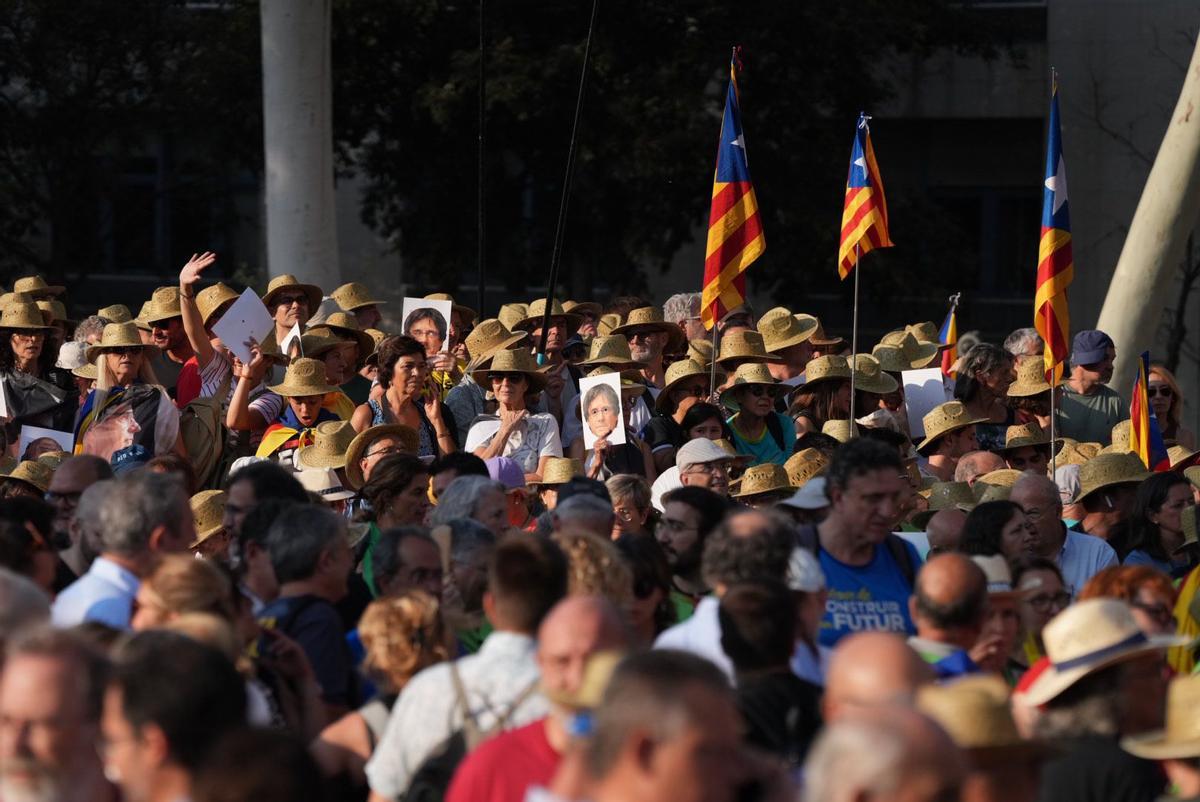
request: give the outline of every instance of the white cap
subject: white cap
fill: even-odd
[[[723,460],[730,460],[734,458],[713,441],[707,438],[694,438],[682,446],[676,454],[676,465],[680,467],[693,464],[700,464]]]
[[[825,494],[826,480],[825,476],[818,476],[809,480],[789,498],[778,503],[780,504],[803,510],[816,510],[829,506],[829,501]]]
[[[681,481],[678,467],[670,466],[660,474],[653,483],[651,487],[652,496],[651,501],[653,507],[660,512],[666,512],[662,499],[666,493],[683,486]]]
[[[325,501],[335,501],[348,499],[353,497],[356,493],[343,487],[333,468],[307,468],[295,475],[305,490],[317,494]]]
[[[65,370],[75,370],[88,364],[85,353],[86,353],[87,343],[70,341],[63,343],[60,347],[55,367]]]
[[[812,593],[825,589],[826,581],[824,574],[815,555],[809,549],[797,546],[793,549],[789,558],[786,582],[791,591]]]
[[[231,464],[229,469],[228,476],[231,477],[244,467],[260,462],[268,461],[266,457],[248,456],[236,458]],[[284,466],[285,470],[289,466]]]
[[[981,568],[987,579],[989,594],[1004,594],[1013,592],[1011,571],[1005,558],[1001,555],[972,555],[970,559]]]

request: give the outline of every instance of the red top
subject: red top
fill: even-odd
[[[181,410],[191,401],[199,397],[202,385],[197,358],[194,356],[185,361],[181,370],[176,385],[176,406]]]
[[[496,735],[483,743],[466,757],[459,766],[447,791],[445,802],[523,802],[528,788],[534,785],[547,786],[553,778],[562,756],[552,748],[545,735],[546,719],[540,719],[527,725]]]

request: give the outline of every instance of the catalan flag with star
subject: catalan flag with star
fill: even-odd
[[[1035,327],[1045,343],[1044,356],[1045,377],[1055,387],[1061,378],[1070,347],[1070,332],[1069,311],[1066,292],[1073,279],[1073,264],[1066,171],[1062,150],[1057,79],[1054,78],[1052,90],[1043,198],[1043,208],[1035,300]]]
[[[736,48],[732,60],[713,185],[701,305],[701,316],[706,329],[711,329],[720,318],[745,302],[745,270],[766,250],[760,214],[749,171],[741,120],[737,81],[738,58]]]
[[[1137,374],[1131,398],[1130,411],[1130,437],[1129,450],[1139,456],[1145,466],[1152,471],[1165,471],[1170,469],[1171,463],[1156,416],[1149,403],[1148,392],[1148,382],[1150,362],[1149,351],[1140,354],[1137,364]]]
[[[847,278],[856,265],[861,255],[877,248],[891,247],[884,189],[871,142],[867,115],[860,113],[852,149],[846,187],[838,259],[838,269],[841,280]]]

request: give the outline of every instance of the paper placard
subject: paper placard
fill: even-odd
[[[244,363],[252,362],[251,347],[252,342],[262,343],[274,328],[274,320],[258,295],[248,287],[213,327],[213,332],[230,351]]]
[[[7,380],[2,376],[0,376],[0,419],[8,419],[10,416],[7,400]]]
[[[427,354],[449,351],[450,343],[449,331],[453,303],[446,301],[404,297],[402,309],[402,333],[415,339],[425,345]]]
[[[902,372],[905,408],[912,440],[914,445],[924,438],[923,417],[934,408],[952,399],[952,392],[947,386],[940,368],[927,368]]]
[[[624,444],[626,440],[619,373],[615,372],[592,377],[586,377],[580,380],[580,412],[583,423],[584,448],[592,449],[596,440],[602,437],[606,438],[610,446]]]
[[[280,351],[291,359],[300,358],[304,356],[303,350],[301,325],[298,321],[287,334],[280,346]]]
[[[27,425],[22,425],[20,434],[18,450],[19,460],[32,460],[41,454],[56,451],[63,451],[67,453],[72,453],[74,444],[74,436],[72,432],[67,432]],[[31,444],[33,446],[32,453],[29,453]]]

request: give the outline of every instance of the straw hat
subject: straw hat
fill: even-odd
[[[1101,447],[1099,443],[1090,443],[1068,442],[1061,449],[1056,456],[1056,461],[1059,466],[1076,464],[1082,465],[1100,453]]]
[[[902,351],[897,347],[892,346],[876,345],[872,350],[872,355],[879,363],[882,370],[891,374],[898,374],[904,371],[912,369],[910,362],[906,359]]]
[[[509,327],[514,330],[521,329],[531,331],[541,327],[546,308],[546,301],[543,297],[535,300],[528,304],[525,310],[525,316]],[[559,300],[553,299],[550,308],[550,318],[563,318],[566,322],[567,335],[573,334],[582,322],[582,318],[578,315],[566,312]]]
[[[910,332],[904,330],[891,332],[885,335],[878,345],[899,348],[903,359],[907,364],[904,370],[927,367],[937,358],[940,352],[939,346],[932,344],[920,344]]]
[[[61,466],[62,462],[72,456],[70,453],[62,451],[45,452],[38,456],[36,461],[48,467],[54,472]]]
[[[601,316],[603,309],[599,303],[582,301],[568,300],[563,303],[563,308],[567,313],[593,317],[597,319]]]
[[[1139,628],[1128,605],[1124,601],[1108,598],[1094,598],[1075,602],[1050,621],[1043,630],[1044,648],[1050,664],[1029,686],[1023,695],[1023,701],[1031,705],[1042,705],[1052,700],[1089,674],[1120,662],[1189,643],[1189,638],[1173,635],[1147,637]]]
[[[608,366],[624,370],[632,368],[640,369],[646,367],[645,363],[633,360],[627,339],[622,334],[598,335],[592,339],[589,350],[588,358],[579,363],[579,367],[595,367]]]
[[[1172,470],[1180,470],[1191,465],[1195,461],[1193,458],[1200,456],[1200,451],[1194,451],[1182,445],[1177,444],[1168,448],[1167,452],[1170,466]]]
[[[946,435],[970,426],[986,422],[985,418],[972,418],[964,405],[958,401],[949,401],[937,406],[923,417],[925,439],[916,447],[919,453],[926,455],[926,450],[934,444],[936,440]]]
[[[720,438],[712,441],[729,459],[733,460],[734,465],[740,467],[748,466],[755,458],[751,455],[743,454],[738,452],[732,442],[727,438]]]
[[[1005,444],[1001,451],[1008,451],[1026,447],[1047,446],[1051,445],[1049,433],[1043,430],[1037,421],[1032,421],[1028,423],[1006,427]],[[1061,445],[1062,439],[1055,439],[1055,445]]]
[[[302,469],[307,468],[345,468],[348,449],[356,434],[349,421],[328,421],[319,424],[315,429],[313,443],[300,449],[297,455],[297,461]]]
[[[97,315],[104,318],[110,322],[117,323],[123,323],[132,321],[132,314],[126,305],[122,304],[114,304],[98,309]]]
[[[721,337],[719,354],[717,360],[718,365],[728,368],[726,362],[737,359],[742,362],[771,363],[782,363],[783,359],[766,351],[763,336],[757,332],[749,330],[736,330]]]
[[[477,319],[478,315],[475,310],[467,306],[455,302],[453,297],[447,293],[432,293],[424,296],[424,300],[437,301],[448,301],[451,303],[453,312],[457,312],[463,320],[464,325],[469,325]]]
[[[205,490],[199,492],[191,497],[190,504],[195,521],[196,537],[188,548],[195,548],[211,537],[223,531],[223,520],[227,498],[227,492],[220,490]]]
[[[686,358],[673,363],[667,368],[665,375],[665,383],[655,401],[655,410],[665,413],[670,400],[670,393],[678,384],[686,379],[699,376],[708,381],[711,373],[700,363],[690,358]],[[722,382],[725,375],[718,370],[718,383]]]
[[[682,329],[676,324],[665,321],[661,307],[651,306],[634,309],[629,312],[623,324],[614,328],[611,333],[624,335],[628,339],[630,331],[635,328],[642,329],[650,329],[668,334],[669,339],[664,351],[670,353],[678,351],[682,348],[685,336]]]
[[[359,359],[362,360],[375,351],[377,344],[371,335],[359,328],[356,318],[351,313],[343,312],[333,312],[320,324],[309,330],[345,341],[353,341],[358,347]]]
[[[597,324],[597,334],[602,335],[611,334],[617,327],[621,325],[621,316],[615,313],[601,314],[601,316]]]
[[[150,299],[139,316],[141,320],[149,324],[182,316],[178,287],[159,287],[154,290]]]
[[[1152,475],[1145,468],[1139,456],[1130,452],[1116,453],[1109,452],[1100,454],[1082,465],[1079,470],[1080,489],[1076,501],[1081,501],[1090,494],[1109,487],[1124,484],[1137,484]]]
[[[1045,378],[1044,363],[1041,357],[1029,357],[1016,362],[1016,379],[1009,387],[1007,393],[1008,397],[1029,397],[1049,392],[1051,387]]]
[[[1100,453],[1125,453],[1130,451],[1131,433],[1131,421],[1127,419],[1117,423],[1111,430],[1111,443],[1102,449]]]
[[[24,293],[36,300],[62,294],[66,288],[59,285],[49,285],[38,275],[19,278],[14,282],[12,293]]]
[[[976,498],[970,485],[966,482],[952,482],[934,482],[931,487],[928,498],[928,509],[920,512],[913,516],[913,523],[923,529],[935,513],[942,510],[955,508],[968,513],[977,505]]]
[[[213,322],[212,318],[224,305],[233,301],[240,297],[238,293],[223,283],[219,282],[196,293],[195,298],[196,305],[205,326],[209,325]]]
[[[789,481],[788,474],[784,467],[775,463],[765,463],[749,467],[737,482],[738,486],[735,492],[731,492],[730,496],[734,498],[741,498],[768,493],[785,493],[790,496],[794,489]]]
[[[150,312],[150,302],[147,301],[142,304],[138,314],[132,321],[138,329],[150,331],[152,328],[145,316]]]
[[[859,436],[858,427],[847,419],[832,419],[824,422],[821,430],[822,434],[830,436],[842,443],[846,443]]]
[[[286,398],[324,395],[338,390],[326,382],[325,366],[322,361],[307,357],[302,357],[292,361],[288,366],[282,384],[267,387],[270,391]]]
[[[778,383],[763,363],[746,363],[737,368],[730,386],[721,393],[719,399],[721,404],[735,410],[740,409],[734,397],[734,391],[740,387],[759,385],[769,387],[772,397],[776,397],[783,392],[786,388]]]
[[[803,321],[784,307],[776,307],[766,312],[758,321],[757,328],[761,336],[767,352],[772,353],[806,342],[812,337],[819,324],[815,318],[805,315]]]
[[[355,492],[344,487],[333,468],[307,468],[298,472],[295,476],[307,492],[316,494],[324,501],[329,502],[349,499],[354,497]]]
[[[789,390],[792,395],[808,392],[816,385],[823,382],[849,380],[851,373],[850,365],[846,358],[839,355],[826,355],[810,360],[806,365],[804,375],[806,381]]]
[[[1011,488],[1020,477],[1023,472],[1014,469],[1004,468],[995,470],[979,476],[977,481],[981,481],[993,486]]]
[[[40,332],[46,332],[52,330],[43,317],[40,310],[35,303],[29,302],[25,303],[17,302],[4,307],[0,317],[0,328]]]
[[[972,764],[978,767],[1011,766],[1017,763],[1041,760],[1053,756],[1056,750],[1043,741],[1024,740],[1018,732],[1009,704],[1009,687],[999,676],[992,674],[973,674],[942,684],[922,686],[916,697],[916,709],[931,718],[948,733],[958,747],[965,750]]]
[[[275,295],[284,290],[300,290],[307,296],[309,313],[315,313],[321,304],[323,296],[322,290],[314,285],[301,283],[294,275],[284,274],[271,279],[266,290],[262,297],[264,305],[270,308]]]
[[[1198,532],[1197,508],[1194,504],[1181,509],[1181,530],[1184,536],[1182,542],[1173,551],[1174,554],[1179,554],[1187,548],[1200,542],[1200,532]]]
[[[491,383],[488,377],[489,372],[514,372],[524,374],[528,381],[530,391],[540,391],[546,386],[546,375],[538,366],[532,354],[525,350],[519,350],[503,350],[494,354],[489,367],[476,369],[470,374],[478,385],[486,390],[491,390]]]
[[[688,341],[687,352],[687,357],[707,368],[711,366],[713,354],[713,344],[711,340],[707,339],[694,339]]]
[[[940,339],[940,332],[937,326],[932,322],[927,321],[906,326],[904,330],[913,336],[919,344],[936,346],[940,352],[946,350],[952,346],[942,343]]]
[[[136,325],[132,322],[124,323],[108,323],[103,330],[101,340],[87,349],[86,355],[89,362],[95,362],[98,356],[107,350],[118,348],[142,348],[144,354],[148,357],[158,353],[157,347],[142,342]]]
[[[587,377],[595,377],[617,373],[620,378],[619,382],[623,397],[641,396],[648,388],[641,380],[640,374],[635,371],[619,371],[614,368],[603,366],[594,369],[587,373]],[[576,415],[580,414],[579,407],[576,407]]]
[[[981,480],[977,480],[973,488],[978,500],[979,504],[995,501],[1002,501],[1010,499],[1012,488],[1011,486],[990,484]]]
[[[859,390],[880,395],[884,395],[895,392],[899,386],[897,380],[884,371],[879,360],[875,356],[867,354],[857,354],[852,357],[851,364],[855,373],[855,388]]]
[[[1192,466],[1184,470],[1183,474],[1194,487],[1200,488],[1200,466]]]
[[[512,332],[500,320],[493,318],[481,321],[466,337],[465,343],[472,360],[470,370],[482,366],[500,350],[506,350],[526,339],[529,335],[524,331]]]
[[[47,464],[33,460],[25,460],[19,462],[10,472],[6,474],[6,478],[22,481],[34,487],[43,494],[47,492],[54,473],[53,469]]]
[[[784,464],[784,468],[788,476],[790,484],[797,488],[803,487],[808,481],[824,472],[829,464],[829,459],[819,450],[812,448],[807,448],[791,455]]]
[[[83,379],[94,381],[98,381],[98,371],[95,365],[91,363],[87,363],[71,370],[72,374]]]
[[[348,282],[335,289],[330,296],[338,305],[342,309],[350,313],[363,307],[383,305],[387,302],[371,298],[371,293],[363,284],[356,282]]]
[[[812,345],[827,348],[837,346],[841,346],[845,344],[844,338],[838,337],[828,337],[819,319],[811,316],[805,316],[811,318],[816,322],[816,326],[809,340]]]
[[[504,326],[510,330],[515,330],[517,326],[526,316],[528,305],[523,303],[510,303],[501,305],[496,317]]]
[[[419,435],[414,428],[401,424],[383,424],[373,426],[354,436],[346,450],[345,459],[345,473],[347,484],[355,490],[360,489],[365,483],[360,464],[363,457],[371,445],[383,437],[391,437],[400,441],[405,453],[416,455],[419,449]]]
[[[1200,675],[1173,677],[1168,687],[1164,730],[1122,738],[1120,744],[1122,749],[1138,757],[1150,760],[1189,759],[1200,757],[1200,716],[1195,715],[1200,703]]]
[[[547,461],[541,480],[538,484],[544,486],[564,484],[576,476],[583,476],[583,468],[581,460],[562,457],[551,457]]]
[[[68,318],[65,306],[61,301],[54,299],[43,299],[36,302],[38,308],[41,312],[45,321],[48,325],[56,322],[60,322],[68,324],[73,324],[77,322]]]

